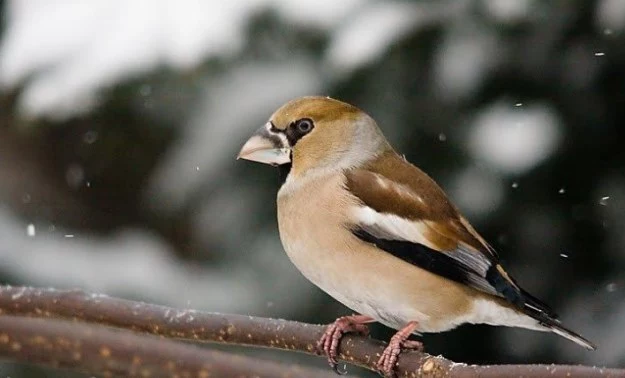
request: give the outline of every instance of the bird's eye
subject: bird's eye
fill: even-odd
[[[305,134],[309,132],[313,129],[313,121],[307,118],[306,118],[298,120],[295,124],[295,127],[300,134]]]

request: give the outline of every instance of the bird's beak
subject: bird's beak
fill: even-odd
[[[275,166],[286,164],[291,162],[291,151],[286,136],[278,131],[272,131],[270,123],[259,129],[243,146],[240,151],[237,159],[245,159]]]

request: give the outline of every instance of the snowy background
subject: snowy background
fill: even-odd
[[[282,103],[301,94],[324,94],[354,103],[375,117],[394,146],[438,180],[481,233],[498,249],[510,271],[530,291],[554,306],[565,323],[600,345],[593,354],[553,335],[468,325],[450,333],[424,336],[427,350],[465,363],[570,362],[618,366],[625,364],[625,133],[625,2],[617,0],[578,2],[546,2],[527,0],[421,1],[236,0],[227,2],[189,0],[0,0],[0,278],[3,283],[83,289],[180,307],[287,318],[320,323],[350,312],[301,278],[280,247],[275,218],[276,171],[234,159],[242,142]],[[4,365],[0,372],[14,376],[46,376],[43,371]],[[390,331],[380,326],[373,335],[388,338]]]

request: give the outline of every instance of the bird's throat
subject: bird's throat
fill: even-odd
[[[290,172],[292,167],[292,163],[287,163],[278,166],[279,175],[281,184],[284,184]]]

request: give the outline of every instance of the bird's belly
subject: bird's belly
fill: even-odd
[[[285,248],[291,260],[307,279],[334,298],[357,313],[370,316],[380,323],[395,329],[400,329],[410,321],[418,321],[417,332],[439,332],[451,329],[466,321],[467,312],[470,307],[469,298],[459,285],[404,262],[372,247],[365,245],[361,251],[344,250],[340,251],[324,249],[320,244],[318,249],[310,249],[310,243],[286,242]],[[374,258],[367,255],[372,253],[380,254]]]
[[[331,291],[323,289],[331,296],[349,308],[358,313],[370,316],[379,322],[389,327],[397,330],[403,327],[411,320],[419,323],[421,331],[426,332],[423,327],[428,330],[430,326],[429,317],[426,310],[423,312],[416,308],[401,306],[403,302],[401,296],[398,296],[397,301],[391,304],[387,303],[383,300],[375,299],[380,297],[374,293],[368,293],[372,295],[354,296],[345,296],[339,291],[329,292]]]

